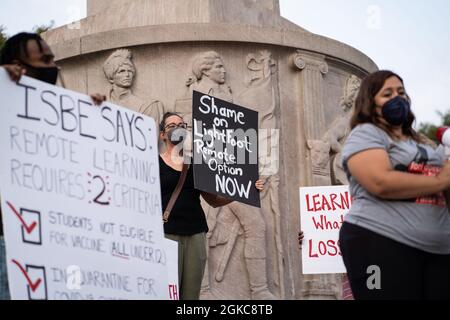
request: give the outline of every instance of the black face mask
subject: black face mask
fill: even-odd
[[[409,101],[404,98],[397,96],[386,103],[382,108],[382,113],[384,118],[390,125],[395,126],[399,126],[401,125],[406,126],[408,121],[408,116],[410,112],[410,105]]]
[[[181,143],[185,140],[187,133],[186,129],[176,128],[171,130],[167,133],[167,136],[170,142],[175,146],[179,145]]]
[[[26,75],[35,79],[45,82],[49,84],[55,85],[57,81],[59,71],[58,67],[35,67],[23,62],[20,63],[25,66],[27,70],[27,71]]]

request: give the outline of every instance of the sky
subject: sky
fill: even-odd
[[[450,0],[321,0],[280,0],[281,12],[283,16],[300,26],[314,33],[334,39],[354,47],[367,55],[382,69],[388,69],[396,72],[404,79],[406,88],[413,101],[413,109],[419,122],[439,123],[439,117],[435,111],[446,112],[450,107]],[[86,0],[1,0],[0,25],[6,27],[7,34],[11,35],[21,31],[29,31],[36,25],[48,24],[53,19],[55,28],[86,17]]]

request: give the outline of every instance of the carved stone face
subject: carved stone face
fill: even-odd
[[[224,67],[223,63],[220,59],[216,59],[211,69],[204,72],[204,76],[205,75],[211,80],[219,84],[224,84],[226,81],[226,71]]]
[[[125,88],[129,88],[132,86],[134,78],[135,71],[133,67],[128,64],[122,64],[118,69],[116,73],[114,74],[113,83],[119,87]]]

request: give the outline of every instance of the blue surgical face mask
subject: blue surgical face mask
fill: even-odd
[[[409,101],[404,98],[400,96],[397,96],[386,103],[382,108],[382,114],[384,118],[390,125],[395,126],[406,125],[408,121],[408,116],[411,109]]]

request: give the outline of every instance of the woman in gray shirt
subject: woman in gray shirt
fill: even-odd
[[[445,157],[443,148],[434,149],[424,143],[412,127],[415,118],[410,107],[410,99],[407,95],[401,77],[389,71],[379,71],[368,76],[363,82],[355,104],[355,109],[351,123],[352,131],[343,149],[343,165],[349,178],[353,204],[340,231],[340,246],[355,299],[450,299],[450,215],[449,211],[450,197],[450,164]]]

